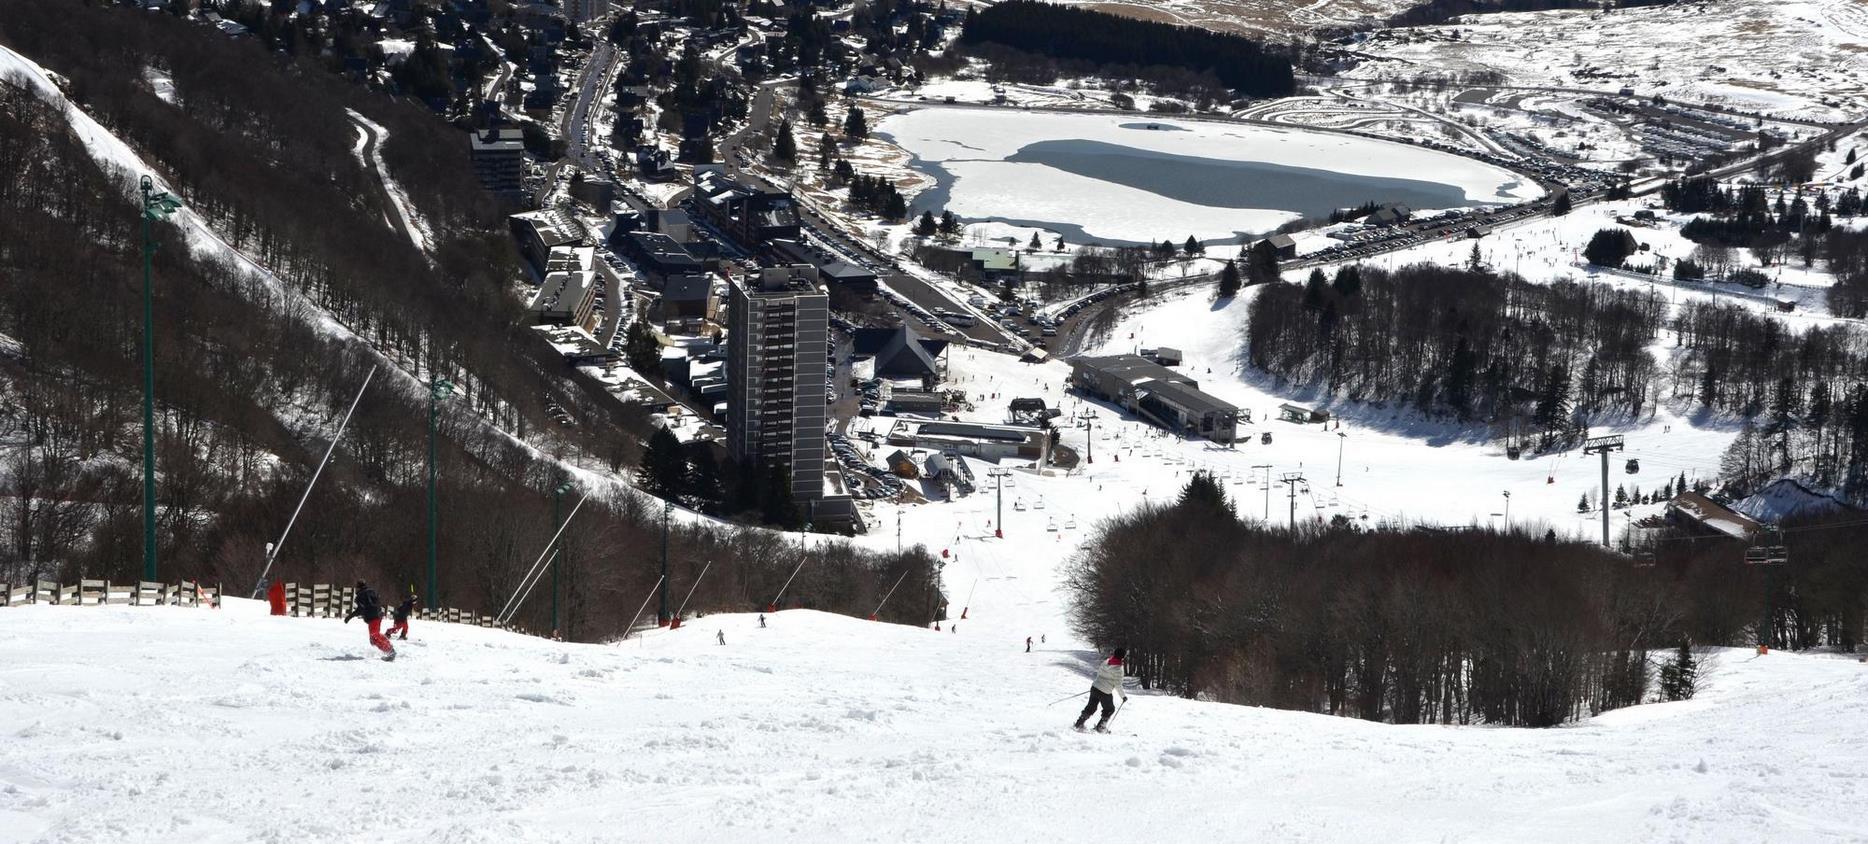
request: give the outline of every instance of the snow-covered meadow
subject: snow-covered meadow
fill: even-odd
[[[1283,207],[1254,207],[1194,201],[1029,160],[1008,160],[1042,142],[1089,142],[1139,156],[1154,155],[1241,165],[1261,164],[1373,180],[1404,179],[1451,187],[1460,198],[1446,207],[1523,201],[1541,195],[1541,189],[1527,179],[1484,163],[1433,150],[1343,134],[1191,119],[1120,115],[1023,112],[1006,109],[939,107],[912,110],[881,119],[876,130],[917,157],[923,167],[944,171],[951,179],[943,207],[967,219],[996,219],[1069,227],[1094,240],[1140,242],[1191,236],[1209,242],[1270,230],[1301,215]],[[1367,199],[1380,201],[1392,182],[1375,182]]]

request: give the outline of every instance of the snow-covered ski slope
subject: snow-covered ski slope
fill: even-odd
[[[268,617],[259,602],[230,600],[226,609],[35,607],[0,609],[0,841],[662,841],[1114,841],[1141,835],[1168,841],[1855,841],[1868,834],[1868,670],[1843,658],[1725,651],[1697,700],[1623,710],[1567,729],[1539,730],[1397,726],[1132,693],[1110,737],[1070,732],[1076,701],[1045,704],[1087,687],[1085,653],[1043,644],[1027,655],[1015,622],[976,615],[950,634],[801,611],[774,613],[766,630],[750,615],[720,615],[620,645],[564,645],[497,631],[419,622],[394,664],[371,657],[361,623]]]

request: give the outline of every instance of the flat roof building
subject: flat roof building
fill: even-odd
[[[516,128],[496,128],[470,134],[470,155],[477,179],[485,189],[494,194],[500,201],[513,204],[522,203],[526,196],[522,181],[524,155],[523,132]]]
[[[895,422],[884,437],[890,445],[919,448],[995,461],[1005,459],[1031,460],[1042,465],[1049,458],[1051,439],[1049,433],[1039,428],[969,422],[901,419]]]
[[[1232,442],[1236,438],[1239,410],[1236,406],[1200,391],[1194,379],[1138,355],[1125,354],[1110,356],[1085,356],[1070,359],[1072,386],[1118,405],[1170,430],[1224,443]]]
[[[703,263],[679,243],[667,235],[656,232],[635,231],[624,234],[620,242],[621,251],[658,282],[670,276],[698,274],[703,271]]]

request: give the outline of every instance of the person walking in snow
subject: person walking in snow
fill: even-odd
[[[381,601],[376,592],[360,579],[356,584],[356,590],[353,609],[345,616],[345,623],[356,617],[362,617],[368,626],[369,640],[371,644],[384,652],[384,661],[392,661],[395,656],[395,650],[380,629],[383,613]]]
[[[1031,637],[1028,636],[1025,641],[1025,652],[1030,653],[1032,649],[1033,642]]]
[[[724,632],[722,628],[717,631],[717,644],[721,646],[725,644]]]
[[[760,629],[766,628],[766,621],[765,617],[762,612],[758,617],[758,621]]]
[[[1083,731],[1085,722],[1100,705],[1102,714],[1094,729],[1098,732],[1107,732],[1107,724],[1116,710],[1115,696],[1119,694],[1125,703],[1127,697],[1120,687],[1125,674],[1124,663],[1127,649],[1118,647],[1108,659],[1095,672],[1088,702],[1073,726],[1075,730]]]
[[[386,639],[397,638],[406,641],[409,628],[409,619],[417,602],[417,597],[411,592],[393,611],[393,619],[394,623],[385,634]]]

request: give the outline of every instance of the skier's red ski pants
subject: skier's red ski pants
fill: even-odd
[[[369,639],[371,644],[386,653],[393,653],[394,649],[388,640],[381,632],[381,619],[372,619],[367,621],[369,632]]]
[[[397,622],[390,627],[385,634],[385,638],[395,638],[399,632],[402,638],[406,640],[409,627],[407,620]]]

